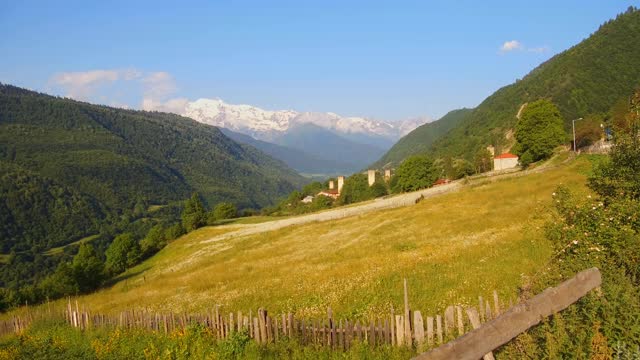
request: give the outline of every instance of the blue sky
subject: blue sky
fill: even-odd
[[[200,98],[220,98],[230,103],[245,103],[269,109],[292,109],[302,111],[331,111],[347,116],[365,116],[388,120],[427,115],[436,118],[455,108],[475,106],[497,89],[522,77],[537,65],[589,36],[604,22],[639,1],[386,1],[209,1],[205,2],[123,1],[0,1],[0,81],[37,90],[99,103],[140,108],[171,109],[173,105]]]

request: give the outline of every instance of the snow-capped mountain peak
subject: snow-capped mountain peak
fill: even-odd
[[[261,140],[269,140],[279,133],[287,132],[291,127],[300,124],[313,124],[340,134],[380,137],[395,141],[418,126],[429,121],[427,117],[418,118],[395,122],[384,122],[361,117],[343,117],[337,114],[329,112],[325,113],[313,112],[298,112],[291,110],[283,110],[271,111],[248,105],[238,105],[228,104],[220,99],[209,99],[201,98],[186,105],[184,115],[204,123],[225,128],[250,135]]]

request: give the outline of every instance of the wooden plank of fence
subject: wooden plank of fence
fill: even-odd
[[[431,347],[434,343],[434,318],[432,317],[427,317],[427,344]]]
[[[259,309],[258,316],[258,321],[260,329],[260,335],[261,343],[266,343],[268,339],[267,336],[266,321],[266,317],[267,315],[265,310],[263,309]]]
[[[334,348],[335,346],[335,330],[333,322],[333,316],[331,307],[328,307],[327,311],[328,327],[329,332],[328,335],[328,346]]]
[[[369,343],[371,346],[375,346],[376,342],[376,328],[375,323],[376,325],[375,319],[371,319],[373,320],[370,320],[369,331]]]
[[[496,290],[493,291],[494,306],[495,316],[499,316],[501,312],[501,308],[500,307],[498,294]]]
[[[411,321],[410,310],[408,300],[408,296],[407,281],[405,277],[404,282],[404,334],[403,334],[405,341],[405,345],[411,346],[412,341],[410,319]]]
[[[423,347],[424,341],[424,326],[422,317],[420,311],[414,311],[414,330],[415,340],[418,347],[419,348]]]
[[[454,318],[454,308],[453,306],[449,306],[445,309],[444,316],[444,323],[445,333],[447,337],[449,337],[453,335],[453,330],[455,325]]]
[[[253,325],[253,329],[254,339],[259,343],[261,342],[260,335],[260,329],[258,317],[254,317],[252,321]]]
[[[404,324],[404,320],[402,315],[396,315],[395,320],[396,329],[396,333],[397,345],[400,346],[405,344]]]
[[[462,336],[464,333],[464,320],[463,316],[462,307],[458,305],[457,307],[456,305],[457,320],[458,336]]]
[[[532,298],[510,309],[490,322],[445,345],[426,353],[419,355],[416,359],[427,359],[434,360],[454,358],[464,360],[474,360],[511,340],[519,334],[539,323],[546,317],[561,311],[577,301],[592,290],[600,286],[602,282],[600,271],[596,268],[592,268],[580,272],[570,279],[553,288],[549,288]]]
[[[491,310],[491,307],[489,302],[487,299],[485,306],[485,318],[488,323],[492,318],[493,318]],[[482,310],[481,308],[480,310]]]
[[[395,346],[396,345],[397,345],[396,331],[395,328],[395,320],[394,309],[392,305],[391,309],[390,324],[390,328],[391,344]]]
[[[292,313],[288,313],[287,328],[287,333],[290,338],[293,338],[293,326],[294,320],[293,315]]]
[[[273,322],[271,317],[267,315],[266,318],[266,337],[268,342],[269,342],[273,341],[274,337],[273,332],[274,328],[273,327]]]
[[[436,318],[436,328],[437,334],[438,344],[442,344],[443,342],[443,336],[442,323],[442,319],[441,315],[437,315]]]
[[[478,309],[479,313],[479,318],[481,322],[485,322],[484,313],[484,309],[485,305],[484,300],[482,296],[479,296],[479,305]]]

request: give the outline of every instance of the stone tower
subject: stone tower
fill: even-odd
[[[368,185],[371,186],[375,183],[376,174],[375,170],[370,170],[372,169],[368,170]]]
[[[345,177],[343,176],[338,176],[337,181],[337,187],[338,193],[341,193],[344,183]]]
[[[389,181],[391,177],[391,169],[385,169],[384,176],[385,181],[388,182],[389,182]]]

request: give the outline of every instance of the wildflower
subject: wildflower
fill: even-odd
[[[573,240],[572,244],[573,243],[575,245],[579,244],[578,243],[578,240]],[[586,233],[585,234],[586,236]]]

